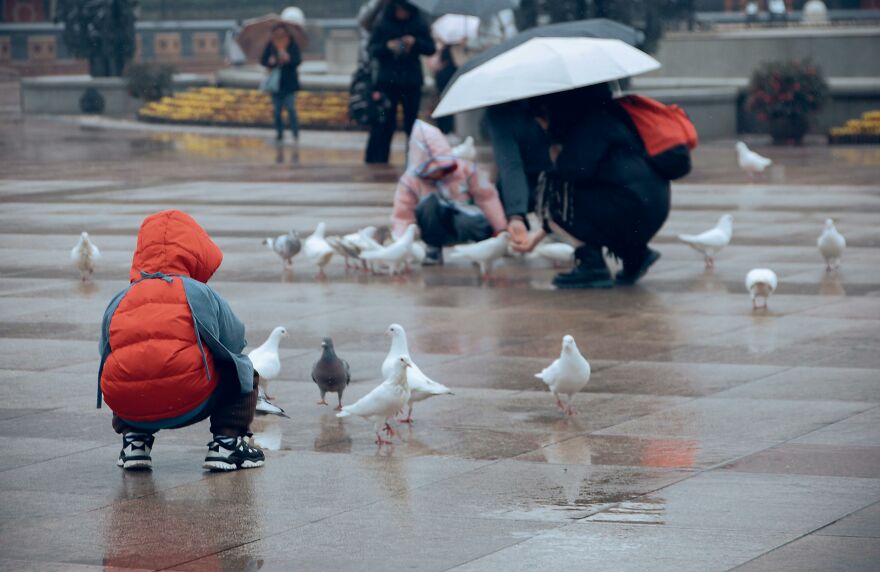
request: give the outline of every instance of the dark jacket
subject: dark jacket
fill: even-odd
[[[555,163],[554,175],[586,193],[593,191],[612,191],[626,196],[651,211],[662,211],[665,219],[669,201],[669,182],[652,167],[641,140],[626,112],[610,98],[603,101],[581,102],[578,109],[563,110],[557,107],[557,115],[551,119],[551,135],[561,143],[562,149]],[[570,101],[557,101],[555,105],[579,105]],[[553,124],[562,128],[554,132]]]
[[[300,87],[297,68],[301,64],[302,60],[301,53],[298,46],[292,38],[288,45],[287,50],[290,60],[288,63],[280,66],[281,72],[279,95],[286,95],[298,91]],[[278,66],[278,50],[272,42],[269,42],[264,50],[261,60],[261,65],[268,68],[272,69]],[[276,64],[270,65],[269,60],[271,56],[275,56]]]
[[[408,88],[421,87],[424,81],[420,56],[433,55],[436,49],[428,26],[415,8],[411,9],[411,17],[404,21],[397,20],[394,16],[395,3],[391,2],[370,36],[368,51],[379,63],[377,88],[399,87]],[[409,51],[395,53],[388,49],[387,42],[398,39],[409,34],[414,37],[415,43]]]
[[[541,210],[546,225],[548,218],[588,246],[596,248],[603,247],[625,260],[642,255],[648,243],[664,224],[670,209],[670,183],[651,164],[641,139],[626,111],[611,96],[610,89],[604,84],[549,96],[542,104],[549,117],[549,133],[551,141],[561,144],[561,150],[548,177],[541,203]]]
[[[534,209],[535,187],[540,173],[552,167],[549,152],[550,143],[547,135],[537,122],[529,113],[528,107],[523,101],[489,107],[486,116],[495,159],[498,169],[499,188],[507,217],[518,215],[523,216]]]

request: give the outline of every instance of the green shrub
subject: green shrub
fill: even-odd
[[[171,95],[175,70],[172,66],[151,64],[134,64],[129,66],[126,72],[129,93],[132,97],[149,101],[156,101],[167,95]]]

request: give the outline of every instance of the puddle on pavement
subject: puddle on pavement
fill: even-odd
[[[654,497],[641,497],[636,501],[624,501],[605,510],[599,512],[587,518],[586,521],[622,524],[665,524],[665,499]]]

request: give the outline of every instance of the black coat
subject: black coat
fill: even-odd
[[[604,102],[587,101],[574,113],[562,113],[561,133],[555,132],[551,118],[551,136],[563,145],[550,177],[570,184],[571,194],[565,194],[551,218],[589,247],[604,246],[623,259],[640,255],[647,244],[665,222],[670,210],[670,184],[650,163],[642,142],[626,111],[610,99]]]
[[[641,140],[625,111],[613,100],[603,104],[591,105],[569,125],[561,141],[562,149],[555,163],[555,174],[558,178],[570,182],[587,193],[599,189],[613,191],[634,199],[646,207],[668,204],[669,182],[652,167]]]
[[[279,95],[285,95],[298,91],[300,87],[297,68],[301,64],[302,60],[301,54],[298,45],[291,39],[286,50],[291,60],[288,63],[280,66],[281,72]],[[272,69],[278,66],[278,50],[272,42],[269,42],[264,50],[261,60],[261,65],[268,68]],[[270,64],[269,60],[271,56],[275,56],[276,64]]]
[[[377,86],[380,90],[390,87],[408,88],[421,87],[424,81],[420,56],[433,55],[436,49],[428,26],[415,9],[408,20],[401,21],[394,18],[393,3],[386,10],[370,37],[368,51],[379,63]],[[410,34],[416,41],[410,50],[396,53],[388,49],[387,42],[398,39]]]

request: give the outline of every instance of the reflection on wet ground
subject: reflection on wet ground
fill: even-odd
[[[789,566],[809,570],[817,546],[848,570],[873,569],[880,530],[880,374],[880,269],[876,149],[827,148],[814,142],[797,149],[763,148],[785,167],[767,180],[750,183],[733,168],[726,142],[701,147],[694,176],[675,186],[673,213],[655,242],[664,257],[638,287],[591,292],[553,291],[551,264],[529,258],[507,257],[489,282],[468,265],[454,261],[398,278],[368,275],[332,263],[323,282],[302,257],[284,272],[261,238],[296,228],[304,236],[323,220],[332,234],[386,223],[398,167],[370,168],[360,165],[362,134],[305,133],[299,149],[250,132],[223,138],[202,133],[141,133],[30,119],[2,124],[0,243],[0,562],[3,569],[89,567],[190,570],[389,569],[529,570],[549,564],[570,569],[673,570],[773,569],[783,549]],[[99,319],[106,303],[124,284],[142,217],[169,206],[189,211],[213,234],[226,256],[212,283],[243,317],[253,343],[283,322],[291,332],[281,347],[283,373],[270,390],[291,418],[259,417],[251,429],[269,457],[263,469],[215,476],[200,471],[208,427],[201,425],[157,435],[153,473],[124,474],[114,465],[119,446],[106,410],[93,410]],[[390,321],[406,325],[414,358],[424,371],[456,392],[417,404],[413,426],[402,426],[394,445],[377,449],[369,422],[339,419],[321,405],[309,375],[321,337],[330,334],[354,373],[345,401],[352,402],[378,384]],[[572,333],[593,366],[593,380],[575,400],[580,416],[563,418],[535,374],[558,355],[561,336]],[[675,235],[705,229],[728,210],[735,214],[734,240],[707,273],[698,254],[676,242]],[[850,242],[840,272],[826,273],[814,242],[827,216],[833,217]],[[68,251],[80,230],[87,229],[104,253],[93,282],[81,283],[69,264]],[[773,267],[781,281],[767,312],[752,313],[742,278],[754,266]]]

